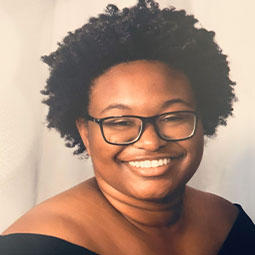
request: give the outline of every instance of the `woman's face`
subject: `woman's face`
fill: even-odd
[[[104,141],[98,124],[91,121],[85,124],[81,121],[77,121],[77,126],[89,154],[92,160],[96,177],[99,185],[102,190],[116,190],[126,195],[140,199],[147,200],[161,199],[183,187],[197,169],[201,159],[203,151],[203,129],[199,119],[195,136],[187,140],[174,142],[165,141],[160,138],[155,131],[153,125],[149,124],[146,127],[140,139],[134,144],[122,146],[108,144]],[[96,79],[91,90],[89,109],[89,114],[96,118],[103,118],[111,116],[128,115],[134,115],[146,117],[157,115],[167,112],[178,111],[196,111],[196,103],[188,79],[181,73],[173,70],[163,63],[155,61],[150,61],[140,60],[121,64],[113,67]],[[151,160],[167,159],[167,164],[162,166],[154,167],[142,167],[141,161]],[[129,162],[138,162],[137,166]]]

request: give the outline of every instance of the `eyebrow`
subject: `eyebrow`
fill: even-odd
[[[122,104],[110,104],[110,105],[105,108],[105,109],[101,111],[101,114],[104,113],[109,110],[114,109],[127,110],[131,110],[131,108],[126,105]]]
[[[191,107],[193,106],[189,103],[179,98],[174,99],[168,100],[162,104],[161,109],[166,108],[174,104],[180,103],[185,105],[189,107]],[[128,106],[123,104],[110,104],[110,105],[106,107],[106,108],[101,111],[101,114],[112,109],[129,110],[133,109]]]
[[[174,104],[180,103],[185,105],[189,107],[192,107],[192,104],[183,100],[179,98],[175,98],[177,99],[166,100],[168,101],[164,102],[162,106],[161,107],[161,108],[165,108],[170,106]]]

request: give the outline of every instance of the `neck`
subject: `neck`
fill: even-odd
[[[123,216],[133,225],[141,230],[146,231],[153,231],[156,229],[174,229],[179,228],[183,220],[183,206],[184,202],[185,186],[180,189],[172,194],[160,200],[141,200],[124,194],[110,186],[104,183],[102,186],[99,181],[98,184],[101,191],[110,204]]]

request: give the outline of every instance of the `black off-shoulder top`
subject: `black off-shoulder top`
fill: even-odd
[[[0,236],[0,255],[100,255],[84,247],[82,247],[64,240],[56,237],[38,234],[24,233],[17,233],[13,234],[5,235]],[[255,225],[249,217],[245,212],[239,204],[235,204],[239,209],[239,214],[228,235],[221,248],[218,253],[218,255],[255,255]]]

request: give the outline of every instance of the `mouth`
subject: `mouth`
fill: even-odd
[[[161,158],[163,159],[153,160],[136,161],[129,161],[128,164],[134,167],[143,168],[153,168],[163,166],[169,164],[171,162],[171,158]]]
[[[172,164],[174,164],[177,160],[182,158],[185,155],[183,154],[180,155],[172,157],[156,158],[158,159],[135,160],[127,161],[125,162],[134,173],[140,176],[147,177],[153,177],[165,175],[169,170]]]

